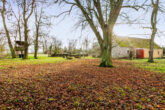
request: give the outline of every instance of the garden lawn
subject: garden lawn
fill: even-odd
[[[19,66],[26,65],[42,64],[49,63],[55,63],[53,64],[67,61],[70,61],[68,60],[67,59],[60,57],[49,57],[46,55],[39,54],[38,59],[33,59],[35,58],[31,55],[29,55],[29,58],[24,60],[20,58],[10,59],[12,58],[7,58],[0,60],[0,70],[3,69],[11,68],[15,68]],[[76,59],[72,60],[71,61],[76,61],[74,60]]]
[[[165,59],[154,59],[155,62],[153,63],[146,62],[149,60],[147,59],[137,59],[135,60],[124,60],[122,61],[127,61],[133,63],[135,63],[133,64],[137,67],[144,68],[148,70],[153,71],[161,72],[165,73]]]

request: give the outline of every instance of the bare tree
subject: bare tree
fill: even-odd
[[[49,49],[47,48],[50,46],[50,42],[49,38],[51,38],[47,35],[43,35],[41,39],[41,43],[43,51],[44,54],[48,54]]]
[[[71,5],[71,7],[69,11],[63,12],[64,13],[70,13],[73,8],[73,7],[77,7],[81,12],[82,13],[82,17],[81,24],[89,24],[90,27],[94,33],[97,39],[100,46],[101,51],[102,55],[102,59],[100,65],[102,67],[113,67],[112,62],[112,43],[113,29],[120,14],[122,8],[132,8],[136,10],[137,10],[143,6],[141,4],[140,6],[136,4],[136,0],[133,1],[129,0],[126,1],[122,0],[71,0],[73,1],[67,0],[61,0],[62,2],[67,4]],[[131,2],[131,4],[128,3]]]
[[[88,38],[89,37],[86,37],[83,42],[83,46],[85,47],[85,51],[88,52],[90,42]]]
[[[38,47],[39,47],[38,44],[39,35],[40,33],[39,34],[41,23],[42,23],[43,11],[43,7],[40,8],[40,10],[39,12],[37,6],[35,9],[35,26],[36,30],[35,35],[36,33],[35,37],[34,46],[34,58],[37,59]]]
[[[11,37],[6,23],[6,19],[5,14],[7,13],[6,4],[7,1],[6,0],[2,0],[2,4],[3,4],[1,12],[3,23],[3,24],[5,31],[8,42],[8,43],[10,50],[12,58],[16,58],[15,49],[14,49],[11,41]]]
[[[51,21],[50,23],[51,19],[50,21],[51,17],[49,16],[47,16],[44,10],[49,6],[49,2],[44,1],[46,0],[42,0],[37,2],[36,1],[34,10],[35,16],[35,30],[36,28],[35,34],[34,49],[35,50],[34,54],[34,58],[38,59],[37,58],[37,56],[39,45],[39,37],[43,36],[43,37],[45,36],[46,38],[45,33],[41,32],[41,28],[43,27],[47,27],[47,28],[51,26]]]
[[[61,41],[56,39],[57,38],[52,37],[52,49],[54,53],[54,54],[58,54],[61,53],[61,52],[62,48],[61,50],[62,44],[62,42]]]
[[[27,59],[28,58],[28,54],[29,42],[28,44],[29,34],[28,21],[30,18],[33,12],[34,8],[35,0],[22,0],[22,5],[23,13],[23,17],[24,31],[24,38],[25,46],[23,47],[25,47],[24,51],[24,55],[23,59]]]
[[[77,43],[77,39],[71,39],[73,40],[68,40],[68,52],[74,54],[76,49]]]
[[[153,58],[154,46],[154,42],[155,36],[157,32],[157,21],[159,6],[159,0],[154,0],[156,1],[152,0],[151,0],[152,6],[153,8],[151,16],[151,23],[152,29],[151,27],[152,31],[150,42],[150,46],[149,57],[148,62],[154,62]]]

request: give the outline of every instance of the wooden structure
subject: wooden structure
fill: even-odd
[[[77,54],[75,55],[71,54],[66,53],[62,54],[52,54],[51,57],[61,57],[69,59],[71,59],[72,57],[76,58],[87,57],[89,55],[87,54]]]
[[[16,54],[19,58],[23,58],[24,54],[24,52],[25,42],[23,41],[16,41],[15,44],[16,42],[15,49]]]

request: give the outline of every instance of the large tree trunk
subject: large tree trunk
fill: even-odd
[[[15,49],[14,49],[12,44],[11,41],[8,29],[6,24],[5,15],[4,14],[6,9],[5,8],[6,1],[4,0],[3,1],[3,10],[1,12],[3,23],[4,28],[6,33],[6,38],[7,36],[8,43],[10,50],[12,58],[16,58]]]
[[[114,29],[109,30],[107,26],[105,26],[104,35],[104,48],[101,61],[100,66],[101,67],[113,67],[112,62],[112,30]]]
[[[109,46],[108,47],[106,46],[105,45],[104,50],[101,61],[100,66],[101,67],[113,67],[112,63],[112,59],[111,50]]]

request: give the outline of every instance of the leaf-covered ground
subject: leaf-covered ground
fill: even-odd
[[[50,109],[59,110],[63,109],[66,110],[74,109],[83,110],[95,110],[110,109],[114,110],[117,109],[121,110],[125,109],[130,110],[136,109],[161,110],[165,110],[165,79],[164,81],[165,74],[152,72],[135,68],[131,63],[118,60],[114,61],[115,68],[101,68],[97,66],[99,64],[99,60],[81,60],[74,62],[67,62],[56,64],[48,64],[26,65],[15,68],[4,69],[0,71],[0,109],[4,109],[30,110],[28,109],[35,110],[46,110]]]

